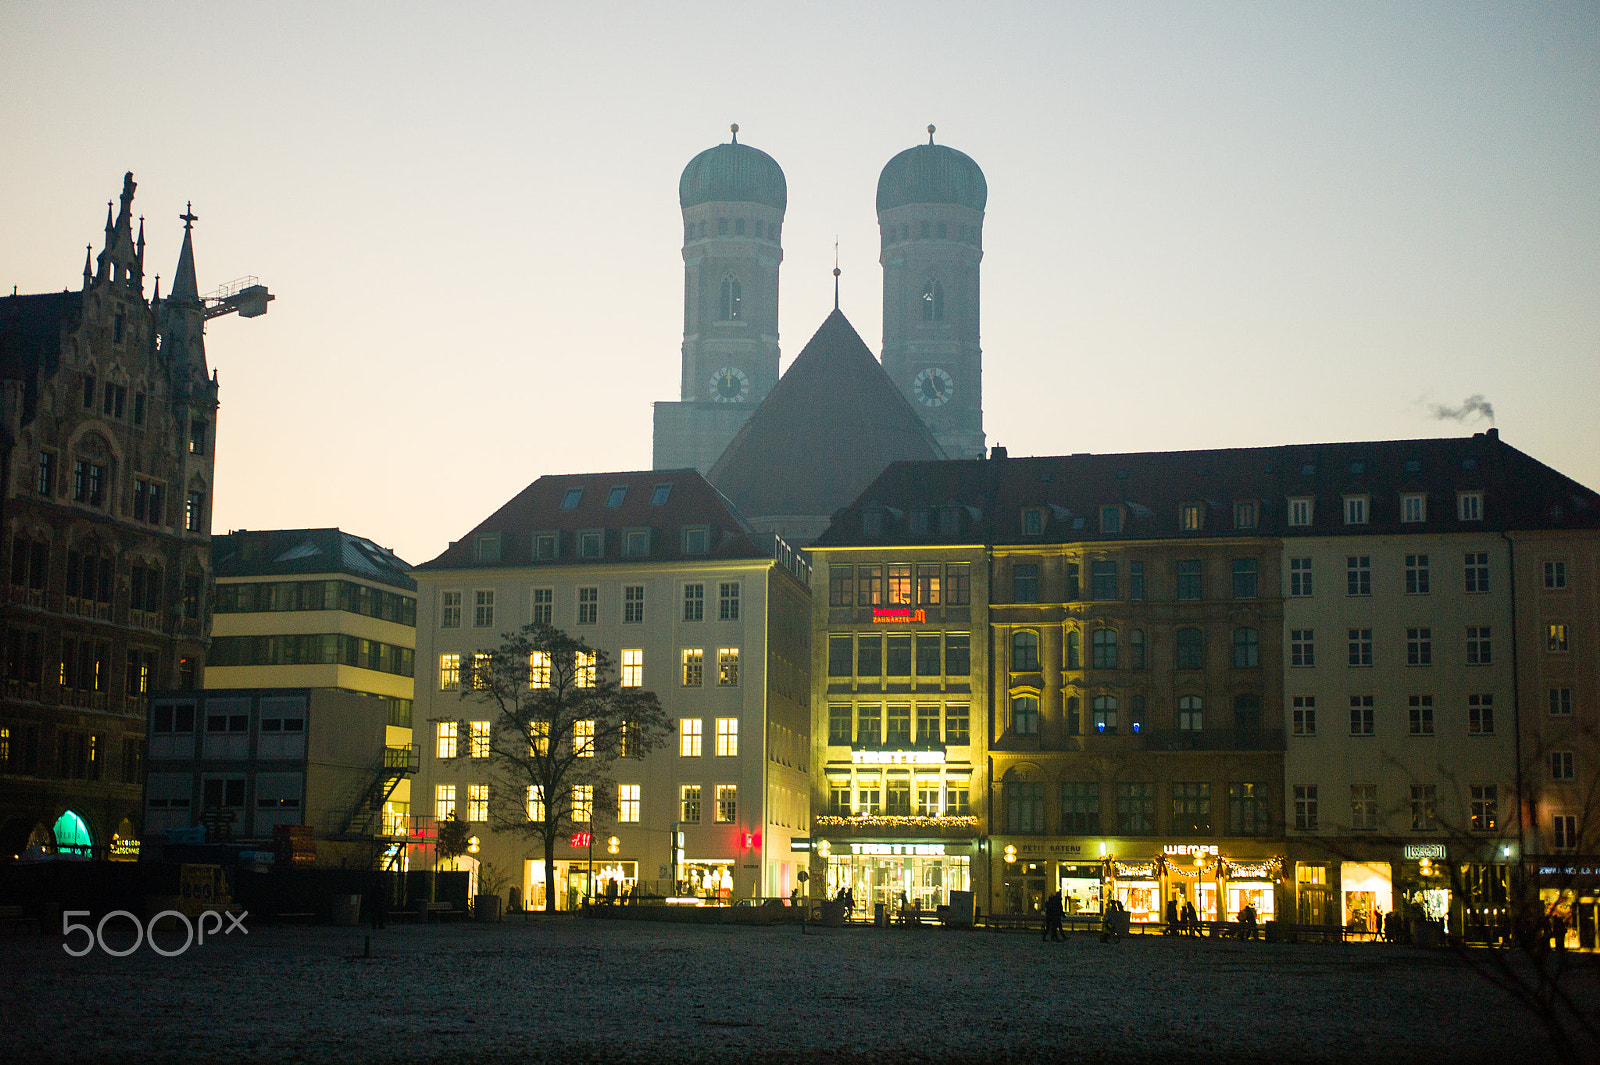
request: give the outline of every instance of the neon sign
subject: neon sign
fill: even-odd
[[[852,752],[852,763],[860,765],[886,765],[905,764],[934,765],[945,764],[945,752],[941,750],[929,751],[880,751],[862,750]]]
[[[575,832],[571,837],[569,843],[572,848],[585,848],[591,845],[592,835],[590,832]]]
[[[945,855],[945,847],[944,843],[915,844],[882,843],[851,843],[852,854],[861,855]]]
[[[1164,854],[1173,855],[1194,855],[1207,854],[1215,857],[1219,853],[1216,845],[1201,845],[1166,845],[1162,848]]]
[[[883,624],[910,623],[921,624],[926,622],[925,610],[908,608],[874,608],[872,612],[872,624]]]

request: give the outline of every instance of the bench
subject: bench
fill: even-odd
[[[0,931],[9,934],[17,934],[27,932],[37,934],[41,931],[39,919],[25,915],[22,905],[2,905],[0,909]]]
[[[412,902],[411,912],[421,921],[439,921],[465,919],[470,916],[468,912],[457,907],[450,901],[439,902],[419,899]]]

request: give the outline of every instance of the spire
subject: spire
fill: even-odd
[[[86,246],[86,258],[83,273],[84,286],[86,290],[91,284],[93,277],[92,265],[93,259],[92,244]]]
[[[187,204],[185,213],[179,216],[185,223],[184,239],[169,301],[200,302],[196,280],[192,244],[192,227],[197,218],[192,212],[192,201]]]
[[[160,276],[158,273],[155,277],[154,292],[151,303],[152,310],[156,309],[160,303]]]
[[[839,285],[839,279],[841,272],[839,265],[839,248],[837,236],[836,235],[835,246],[835,264],[832,272],[834,279],[835,311],[840,310]]]

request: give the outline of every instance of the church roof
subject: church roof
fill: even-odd
[[[737,126],[733,126],[735,139],[729,143],[719,144],[696,155],[685,168],[680,180],[680,208],[687,208],[709,202],[745,202],[762,204],[781,211],[787,208],[787,188],[784,173],[775,160],[764,152],[736,141]]]
[[[711,469],[708,478],[749,518],[802,515],[827,517],[850,502],[892,462],[945,458],[933,436],[842,313],[835,308]]]
[[[981,168],[966,154],[946,146],[932,143],[930,126],[930,142],[899,153],[886,164],[879,178],[876,207],[878,212],[909,204],[951,204],[984,211],[987,200],[987,184]]]

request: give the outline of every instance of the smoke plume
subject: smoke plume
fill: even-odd
[[[1474,416],[1485,418],[1493,425],[1495,417],[1493,407],[1483,394],[1475,394],[1466,398],[1459,407],[1451,407],[1441,404],[1428,404],[1430,412],[1436,420],[1451,420],[1461,423]]]

